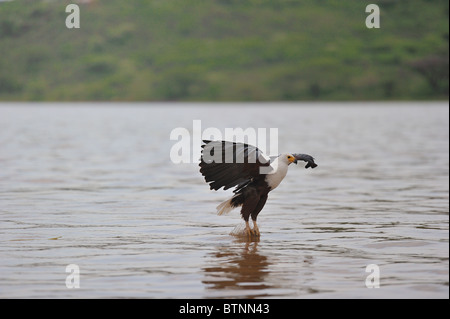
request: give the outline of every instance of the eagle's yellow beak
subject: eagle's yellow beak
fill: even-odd
[[[293,156],[289,156],[288,159],[289,163],[293,163],[297,164],[297,159]]]

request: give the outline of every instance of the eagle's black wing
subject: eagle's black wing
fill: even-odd
[[[201,174],[205,177],[205,181],[209,184],[211,189],[217,190],[224,186],[225,190],[240,184],[243,184],[260,175],[260,166],[270,166],[270,159],[264,155],[257,147],[248,144],[223,141],[214,141],[204,140],[205,145],[202,145],[202,153],[199,166]]]
[[[308,167],[314,168],[318,166],[314,161],[314,159],[312,156],[305,154],[292,154],[297,160],[301,160],[307,162],[307,165],[304,167],[306,168],[310,168]]]

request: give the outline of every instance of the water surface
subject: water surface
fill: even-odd
[[[182,298],[448,298],[449,180],[449,113],[447,103],[264,104],[2,104],[0,110],[0,298],[95,298],[118,297]],[[261,235],[260,241],[248,241],[229,234],[241,221],[237,210],[225,217],[214,214],[217,204],[229,197],[231,192],[211,192],[198,171],[197,164],[172,164],[169,154],[175,142],[168,138],[175,127],[185,127],[193,134],[193,120],[201,120],[202,130],[208,127],[278,128],[280,152],[307,153],[315,157],[319,168],[304,170],[303,165],[291,166],[285,180],[269,197],[268,203],[259,216]],[[80,268],[80,289],[66,288],[66,267],[74,263]],[[366,288],[366,267],[374,263],[380,268],[380,289]]]

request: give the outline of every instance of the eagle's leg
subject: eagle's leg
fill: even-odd
[[[258,196],[259,194],[257,189],[253,188],[248,188],[245,193],[247,197],[244,201],[241,210],[241,214],[246,224],[245,229],[245,235],[249,238],[260,237],[259,229],[256,223],[257,216],[264,206],[267,199],[267,194],[262,196]],[[254,227],[250,229],[249,221],[250,215],[253,222]]]
[[[245,220],[245,233],[247,237],[251,238],[253,235],[253,231],[250,227],[249,222],[248,220]]]
[[[251,216],[253,223],[254,226],[252,230],[252,235],[256,237],[260,237],[260,232],[257,223],[256,224],[257,217],[259,213],[262,209],[264,206],[266,202],[268,197],[267,194],[262,196],[261,196],[255,208],[251,214]]]
[[[253,224],[254,226],[252,230],[251,231],[252,235],[258,237],[260,237],[260,232],[255,219],[254,221],[253,219]]]

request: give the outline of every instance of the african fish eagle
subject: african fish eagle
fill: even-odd
[[[259,237],[260,233],[256,221],[258,215],[264,206],[268,197],[268,193],[277,187],[285,177],[290,164],[295,163],[299,160],[307,162],[305,168],[314,168],[317,166],[312,156],[305,154],[282,154],[272,159],[263,154],[257,147],[248,144],[225,141],[216,141],[204,140],[203,142],[200,163],[200,171],[209,185],[210,189],[219,190],[222,186],[224,190],[234,187],[233,196],[216,207],[219,215],[225,214],[237,207],[241,207],[241,215],[245,222],[245,234],[250,237]],[[249,224],[249,217],[251,216],[253,223],[253,230]]]

